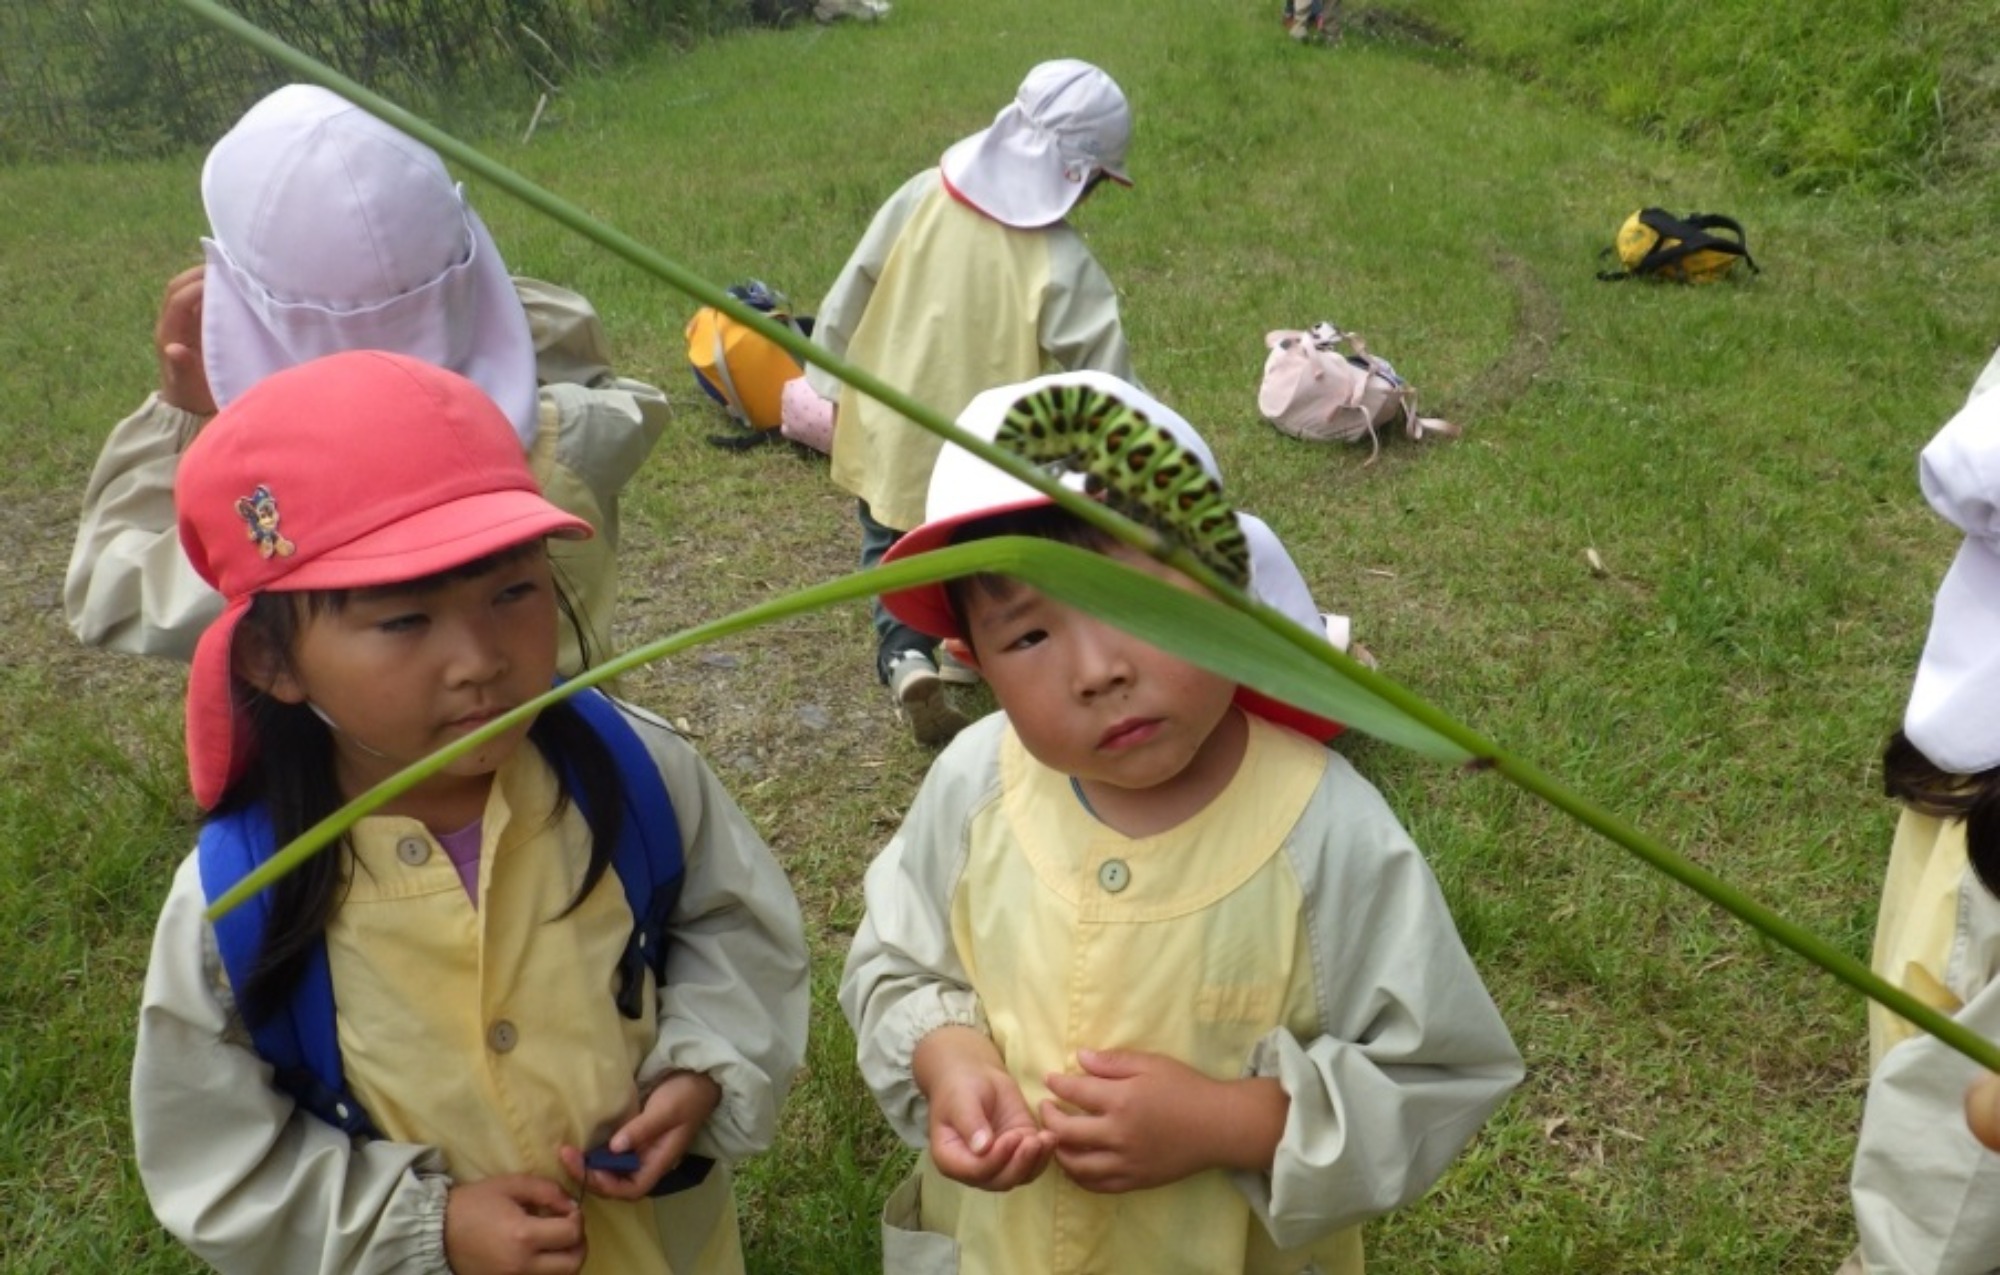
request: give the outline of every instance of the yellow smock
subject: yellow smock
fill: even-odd
[[[868,911],[850,954],[840,999],[856,1029],[863,1071],[900,1134],[923,1146],[926,1114],[909,1069],[917,1041],[952,1023],[988,1031],[1031,1107],[1047,1096],[1046,1073],[1073,1070],[1079,1048],[1161,1052],[1218,1079],[1277,1076],[1292,1104],[1271,1174],[1206,1171],[1161,1188],[1112,1195],[1087,1192],[1053,1165],[1033,1183],[1001,1194],[960,1187],[924,1163],[891,1201],[885,1220],[885,1270],[966,1272],[1355,1272],[1361,1269],[1360,1221],[1420,1195],[1521,1076],[1519,1057],[1459,942],[1433,878],[1380,798],[1342,759],[1301,736],[1253,718],[1246,754],[1231,785],[1198,815],[1158,837],[1127,838],[1090,817],[1063,776],[1033,761],[998,714],[971,728],[940,757],[902,829],[867,874]]]

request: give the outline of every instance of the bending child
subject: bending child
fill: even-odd
[[[2000,1038],[2000,747],[2000,394],[1987,389],[1976,394],[1922,451],[1919,469],[1923,492],[1934,509],[1966,535],[1940,586],[1904,720],[1884,751],[1886,793],[1903,804],[1885,876],[1872,962],[1876,973],[1988,1039]],[[2000,1264],[2000,1159],[1974,1135],[1987,1129],[1990,1099],[1974,1102],[1967,1089],[1983,1074],[1973,1062],[1873,1002],[1868,1008],[1872,1067],[1851,1183],[1861,1245],[1854,1266],[1869,1272],[1983,1273]]]
[[[172,488],[182,454],[216,411],[271,373],[315,357],[349,349],[383,349],[417,357],[463,374],[481,386],[503,409],[546,497],[593,526],[596,536],[554,545],[554,562],[583,620],[582,641],[565,630],[562,668],[573,673],[607,652],[617,573],[618,497],[664,430],[668,399],[652,385],[614,375],[602,323],[584,297],[550,284],[509,275],[493,241],[436,152],[321,87],[291,84],[261,99],[210,151],[200,182],[212,236],[203,242],[207,261],[170,280],[155,332],[160,388],[109,434],[90,479],[64,590],[66,615],[79,641],[111,649],[185,659],[222,604],[184,559],[175,533]],[[383,462],[351,440],[336,440],[321,461],[372,471]]]
[[[911,177],[879,210],[819,308],[813,341],[950,417],[988,386],[1021,381],[1049,370],[1098,370],[1131,380],[1132,372],[1115,290],[1068,217],[1106,180],[1129,186],[1124,163],[1133,125],[1125,94],[1106,72],[1085,62],[1065,58],[1036,65],[990,126],[949,146],[936,166]],[[815,393],[838,403],[831,455],[831,479],[857,498],[862,567],[874,565],[897,538],[923,520],[925,496],[940,440],[892,410],[813,366],[806,377]],[[875,671],[920,744],[942,745],[965,723],[943,682],[977,680],[965,667],[933,660],[934,639],[910,628],[877,601],[871,608],[876,634]]]
[[[1013,579],[981,577],[885,594],[891,612],[980,669],[1003,711],[967,729],[937,760],[899,831],[866,874],[866,906],[839,989],[866,1079],[897,1133],[924,1150],[916,1174],[892,1196],[884,1219],[885,1267],[899,1271],[1359,1272],[1361,1222],[1420,1197],[1522,1076],[1521,1060],[1461,943],[1426,863],[1374,788],[1318,741],[1335,727],[1193,666]],[[1050,501],[958,448],[945,448],[930,484],[927,520],[888,554],[893,559],[994,535],[1032,535],[1077,544],[1192,591],[1192,581],[1059,511]],[[1076,384],[1109,392],[1204,458],[1206,450],[1185,420],[1113,378],[1066,374],[978,395],[958,424],[989,441],[1023,395]],[[1250,591],[1266,593],[1253,564]]]
[[[560,600],[546,541],[589,536],[590,526],[540,496],[508,419],[471,380],[400,355],[353,351],[270,375],[222,410],[182,456],[176,494],[187,559],[224,602],[195,651],[187,692],[187,744],[193,796],[208,814],[198,849],[179,868],[155,933],[131,1083],[139,1171],[158,1218],[201,1258],[227,1273],[401,1270],[461,1275],[504,1270],[662,1275],[743,1269],[727,1163],[768,1147],[807,1035],[806,956],[800,914],[781,866],[693,749],[655,718],[588,690],[481,746],[380,808],[282,882],[211,927],[203,908],[273,850],[375,783],[549,688],[556,673]],[[399,458],[395,465],[333,466],[325,459],[340,449]]]

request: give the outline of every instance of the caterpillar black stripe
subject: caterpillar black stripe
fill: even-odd
[[[1088,386],[1064,385],[1040,389],[1016,401],[1003,420],[995,442],[1036,465],[1085,474],[1087,491],[1101,495],[1111,507],[1188,548],[1239,589],[1249,584],[1249,546],[1216,479],[1202,465],[1199,458],[1146,416],[1110,395]]]

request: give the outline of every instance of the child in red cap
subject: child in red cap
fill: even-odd
[[[542,497],[505,416],[471,380],[400,354],[332,354],[268,376],[221,411],[182,457],[175,491],[183,549],[224,609],[199,640],[188,685],[187,746],[194,797],[208,814],[201,849],[179,868],[158,927],[142,1005],[132,1089],[139,1170],[158,1217],[199,1256],[225,1272],[402,1269],[464,1275],[499,1269],[638,1272],[741,1271],[727,1168],[657,1202],[646,1196],[692,1151],[726,1162],[765,1148],[806,1041],[806,957],[797,903],[769,849],[690,747],[653,717],[606,700],[618,737],[575,699],[548,709],[392,799],[266,894],[255,963],[235,967],[203,909],[225,887],[208,852],[218,828],[273,849],[393,773],[548,689],[556,673],[559,596],[545,541],[591,531]],[[665,932],[667,966],[622,964],[640,927],[611,852],[629,819],[670,802],[685,871]],[[292,1012],[314,977],[328,978],[345,1088],[324,1116],[313,1092],[248,1045],[266,1023]],[[620,1171],[585,1167],[584,1147],[627,1155]],[[636,799],[656,771],[668,800],[649,808]],[[329,464],[339,454],[393,458],[380,464]],[[630,997],[611,993],[623,969]]]
[[[839,989],[866,1079],[899,1135],[925,1152],[883,1217],[887,1270],[1232,1272],[1361,1271],[1360,1222],[1418,1198],[1522,1076],[1521,1063],[1421,855],[1374,788],[1318,740],[1334,727],[1172,656],[1014,579],[978,577],[885,594],[889,610],[980,668],[1003,711],[969,727],[938,757],[900,830],[866,874],[866,909]],[[1193,581],[1095,530],[965,450],[947,446],[932,476],[926,521],[899,542],[889,559],[996,535],[1031,535],[1077,544],[1189,589]],[[987,441],[1024,394],[1085,389],[1137,410],[1215,473],[1187,422],[1114,378],[1082,372],[982,393],[957,423]],[[1250,592],[1270,602],[1287,557],[1267,529],[1242,518]]]

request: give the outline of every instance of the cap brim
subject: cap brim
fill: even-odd
[[[951,608],[945,583],[938,582],[885,593],[879,599],[889,613],[912,629],[937,639],[963,639],[964,635]],[[1046,497],[1036,496],[1009,503],[984,507],[958,517],[927,522],[900,537],[883,555],[883,563],[899,561],[949,546],[959,528],[969,523],[1055,503]]]
[[[321,554],[284,576],[284,590],[330,589],[380,586],[384,581],[417,580],[548,535],[582,540],[595,534],[590,524],[556,507],[537,492],[512,488],[469,495],[409,514],[384,527]]]

